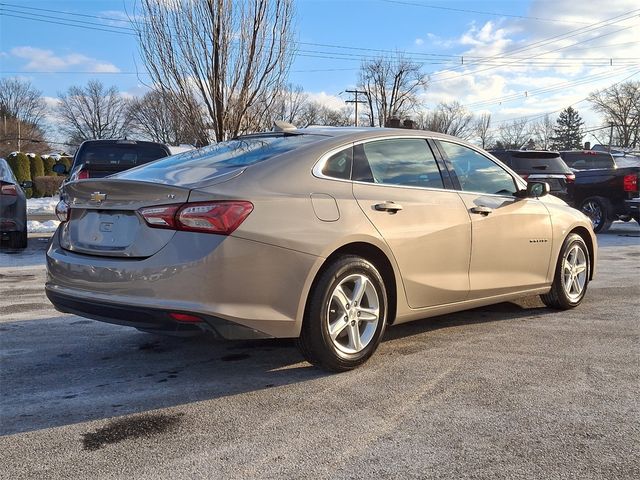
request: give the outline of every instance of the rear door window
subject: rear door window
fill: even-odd
[[[443,181],[435,158],[426,140],[417,138],[404,138],[373,141],[362,144],[355,147],[353,180],[380,184],[430,188],[443,188]]]

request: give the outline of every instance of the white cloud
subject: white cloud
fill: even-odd
[[[323,105],[333,109],[339,109],[344,108],[346,104],[345,104],[344,100],[339,97],[334,95],[328,94],[323,91],[321,92],[306,92],[308,100],[317,102]]]
[[[465,64],[448,67],[431,73],[432,82],[423,97],[431,108],[440,101],[458,100],[475,113],[490,110],[495,121],[525,116],[538,116],[548,112],[554,119],[559,110],[574,104],[588,126],[598,126],[601,121],[584,100],[590,92],[623,80],[638,70],[639,45],[637,35],[640,25],[640,18],[637,14],[608,25],[607,20],[638,8],[636,0],[613,0],[605,2],[587,2],[577,5],[574,0],[554,0],[552,11],[544,0],[533,0],[526,16],[553,19],[564,23],[539,21],[531,19],[502,19],[481,24],[471,24],[466,32],[448,40],[429,34],[424,36],[431,45],[457,46],[455,53],[465,57]],[[473,64],[473,57],[485,57],[480,61]],[[498,60],[509,65],[497,66]],[[612,58],[613,66],[607,65]]]
[[[420,46],[424,44],[424,40],[421,38],[416,38],[414,42],[416,46]]]
[[[23,59],[28,61],[23,67],[25,70],[38,71],[62,71],[75,68],[97,73],[107,73],[118,72],[121,70],[111,63],[103,62],[79,53],[74,53],[62,55],[56,55],[52,50],[48,50],[26,46],[14,47],[10,52],[12,56]]]

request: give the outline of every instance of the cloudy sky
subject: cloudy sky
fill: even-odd
[[[299,0],[297,4],[296,37],[297,54],[291,69],[290,80],[323,101],[337,105],[348,96],[341,92],[356,85],[359,66],[363,60],[378,55],[392,55],[398,51],[421,64],[432,80],[424,98],[429,107],[441,101],[458,100],[474,113],[491,112],[496,123],[526,116],[535,120],[547,113],[553,115],[571,104],[581,113],[589,130],[602,125],[584,98],[592,91],[627,79],[640,80],[640,4],[635,0],[543,0],[465,1],[397,0]],[[97,78],[129,95],[139,95],[145,91],[145,74],[127,18],[136,9],[134,0],[0,0],[0,76],[17,76],[29,79],[49,98],[71,86]]]

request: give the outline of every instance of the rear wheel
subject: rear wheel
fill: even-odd
[[[557,309],[566,309],[573,308],[580,304],[586,292],[589,280],[590,268],[589,251],[583,239],[579,235],[572,233],[565,240],[557,262],[551,291],[547,294],[541,295],[542,301],[549,307]]]
[[[22,231],[9,233],[9,247],[16,249],[23,249],[27,247],[28,239],[26,226]]]
[[[347,371],[364,363],[375,351],[382,337],[386,325],[387,298],[385,286],[381,276],[373,264],[358,256],[349,255],[340,258],[330,265],[319,277],[311,293],[307,307],[298,346],[305,359],[315,365],[331,371]]]
[[[604,232],[610,228],[612,222],[611,213],[611,204],[605,197],[590,197],[583,201],[580,207],[581,211],[589,217],[592,223],[594,231],[597,233]]]

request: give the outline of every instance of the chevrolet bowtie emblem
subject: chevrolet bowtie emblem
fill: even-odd
[[[100,203],[106,199],[107,195],[100,192],[93,192],[90,197],[91,201],[93,201],[99,203]]]

